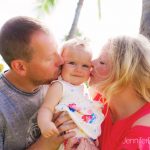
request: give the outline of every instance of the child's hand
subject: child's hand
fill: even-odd
[[[59,132],[54,123],[53,122],[49,122],[48,124],[44,126],[43,130],[41,131],[43,136],[47,138],[53,135],[58,135],[59,133]]]

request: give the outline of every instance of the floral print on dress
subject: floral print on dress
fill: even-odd
[[[74,103],[70,104],[69,103],[68,107],[71,112],[77,112],[82,115],[81,116],[81,117],[84,122],[92,124],[90,123],[92,123],[96,120],[96,116],[91,110],[87,110],[87,114],[86,114],[82,112],[81,113],[81,108],[79,107]]]
[[[84,90],[84,85],[76,86],[62,80],[60,81],[61,80],[57,81],[62,84],[63,88],[63,93],[62,98],[60,102],[55,108],[56,112],[62,111],[66,111],[69,115],[73,121],[77,126],[77,128],[70,130],[73,131],[76,133],[75,137],[77,138],[81,138],[94,139],[94,140],[98,138],[99,137],[101,133],[101,129],[100,126],[104,118],[104,116],[101,111],[101,106],[97,105],[89,96],[87,93],[88,92],[86,88]],[[63,144],[61,145],[65,147],[65,144]],[[58,149],[60,150],[64,150],[63,147],[62,149]]]
[[[75,112],[75,111],[80,112],[81,108],[77,107],[78,106],[74,103],[70,104],[69,103],[68,107],[70,111]]]

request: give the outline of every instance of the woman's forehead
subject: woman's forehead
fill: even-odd
[[[102,55],[108,55],[110,51],[110,44],[109,43],[105,43],[107,44],[103,45],[99,51],[99,56]]]

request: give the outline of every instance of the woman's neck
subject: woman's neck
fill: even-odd
[[[125,118],[133,114],[141,108],[146,102],[146,101],[138,97],[136,93],[131,86],[126,88],[123,91],[117,94],[112,96],[110,100],[110,104],[109,105],[110,109],[113,122],[114,122],[121,119]]]

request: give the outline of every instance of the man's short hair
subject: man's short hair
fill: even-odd
[[[33,51],[30,46],[30,42],[31,38],[34,33],[39,31],[43,32],[47,34],[48,32],[47,28],[45,27],[37,20],[29,17],[19,16],[20,17],[15,17],[7,21],[2,27],[0,31],[0,53],[5,61],[8,65],[10,68],[11,66],[11,61],[15,60],[16,59],[22,59],[28,61],[30,61],[32,57],[32,53]]]

